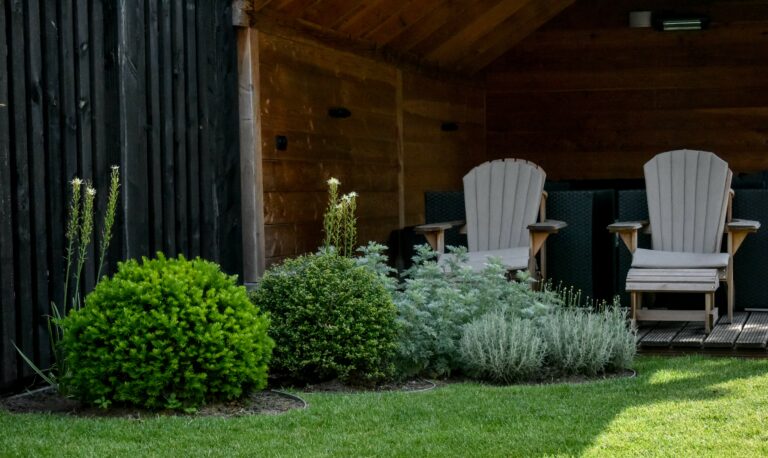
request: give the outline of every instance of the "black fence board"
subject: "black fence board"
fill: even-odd
[[[160,191],[162,186],[162,162],[161,139],[162,132],[160,122],[161,117],[160,108],[160,82],[159,27],[158,2],[149,1],[145,11],[146,33],[146,41],[147,45],[146,54],[147,101],[148,107],[147,129],[148,155],[151,166],[151,175],[149,181],[149,192],[151,197],[150,226],[152,228],[150,244],[154,250],[162,250],[163,224],[163,207],[162,203],[163,197]]]
[[[46,314],[50,314],[49,303],[61,304],[63,293],[64,265],[64,228],[59,222],[64,220],[64,199],[67,189],[64,183],[63,155],[60,148],[62,123],[59,105],[60,96],[59,85],[58,21],[57,0],[46,0],[41,3],[41,31],[42,37],[39,41],[42,48],[43,107],[44,129],[43,133],[45,161],[45,177],[43,189],[47,197],[45,218],[39,227],[44,227],[48,250],[47,267],[48,299],[38,304],[39,310],[44,310]],[[43,330],[41,338],[40,364],[45,368],[50,362],[50,355],[47,351],[47,333]],[[41,311],[38,318],[45,319]]]
[[[174,197],[176,188],[174,171],[175,167],[174,142],[173,93],[173,65],[171,15],[171,0],[162,0],[160,4],[159,31],[159,49],[160,59],[159,64],[160,76],[159,95],[160,108],[162,115],[159,121],[161,128],[162,176],[162,193],[164,197],[162,204],[163,224],[165,229],[161,248],[167,253],[177,253],[176,230],[176,202]]]
[[[31,150],[28,139],[26,73],[26,44],[24,38],[24,1],[11,1],[10,24],[11,30],[9,42],[11,83],[9,89],[12,102],[11,130],[10,135],[12,145],[13,165],[12,181],[15,204],[15,235],[14,239],[15,251],[17,328],[15,343],[28,355],[34,356],[34,287],[32,233],[30,207],[31,201],[29,177],[30,172],[29,157]],[[31,376],[32,370],[23,365],[20,369],[22,374]]]
[[[17,362],[16,353],[10,342],[16,340],[16,329],[14,251],[13,239],[14,235],[13,227],[11,176],[12,171],[10,114],[12,105],[9,95],[9,74],[3,70],[0,74],[0,331],[3,337],[0,341],[0,384],[8,384],[14,382],[17,378]],[[10,4],[5,2],[0,9],[0,59],[7,69],[9,57],[8,45],[6,41],[8,25],[7,21]]]
[[[183,2],[173,2],[171,14],[172,63],[173,67],[173,102],[174,136],[174,180],[176,188],[174,193],[176,208],[176,240],[178,252],[189,252],[188,224],[187,217],[188,187],[187,183],[188,179],[186,133],[186,76],[184,42],[184,7]]]
[[[188,227],[189,253],[194,256],[200,256],[200,225],[196,223],[200,220],[199,174],[200,170],[199,153],[198,87],[197,66],[196,27],[196,6],[194,2],[186,2],[184,12],[184,39],[186,78],[185,82],[186,96],[186,149],[188,153],[187,160],[187,174],[189,178],[187,191],[188,201],[187,215],[190,223]]]
[[[236,39],[228,0],[145,0],[140,2],[96,0],[11,0],[0,5],[0,127],[0,390],[11,390],[31,381],[32,372],[22,364],[10,342],[16,342],[44,368],[52,362],[46,324],[51,301],[62,307],[65,272],[65,222],[74,176],[90,179],[97,189],[94,238],[80,286],[85,294],[95,285],[103,214],[107,202],[110,165],[121,166],[121,199],[111,246],[102,274],[112,273],[117,261],[163,251],[169,255],[202,256],[221,263],[226,273],[239,274],[242,269],[237,108]]]
[[[33,337],[35,344],[34,355],[45,367],[50,364],[48,351],[49,345],[47,326],[49,288],[47,271],[48,249],[46,214],[48,195],[46,191],[46,157],[44,137],[44,109],[42,71],[42,49],[38,38],[41,32],[39,0],[30,0],[26,2],[25,21],[25,41],[27,45],[27,87],[30,182],[30,206],[32,234],[34,253],[31,262],[34,279],[34,290],[35,300],[28,305],[33,308],[35,326]]]

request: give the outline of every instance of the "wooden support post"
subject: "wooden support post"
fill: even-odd
[[[262,161],[259,77],[259,35],[257,30],[250,28],[239,28],[238,34],[239,109],[240,113],[240,142],[243,250],[243,276],[246,283],[256,283],[265,269],[265,254]]]
[[[423,234],[427,241],[434,250],[439,254],[443,254],[445,251],[445,232],[442,230],[439,231],[425,232]]]
[[[631,253],[634,253],[636,251],[638,244],[638,231],[623,231],[618,233],[621,239],[625,244]]]

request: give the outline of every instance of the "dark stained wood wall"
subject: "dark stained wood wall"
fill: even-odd
[[[327,180],[332,177],[341,180],[341,192],[356,191],[360,196],[358,202],[359,240],[386,240],[389,230],[398,224],[398,168],[396,102],[396,70],[392,67],[328,48],[311,46],[267,34],[260,34],[260,62],[265,239],[267,265],[280,258],[316,250],[322,237],[321,222],[327,199]],[[348,119],[329,118],[328,108],[337,106],[347,107],[352,114]],[[285,135],[288,140],[287,151],[276,151],[275,140],[276,135]]]
[[[327,180],[334,176],[342,182],[341,191],[358,193],[359,243],[371,240],[385,242],[391,231],[405,224],[423,223],[423,192],[428,189],[443,190],[460,189],[460,179],[483,149],[482,121],[483,91],[410,74],[391,65],[302,40],[295,40],[261,32],[259,36],[259,63],[266,264],[270,265],[286,257],[316,250],[322,239],[322,217],[327,200]],[[335,119],[328,116],[328,107],[344,106],[353,113],[348,119]],[[459,132],[446,133],[439,131],[442,120],[459,122]],[[275,144],[276,135],[285,135],[288,140],[287,151],[277,151]]]
[[[643,163],[658,152],[680,148],[711,150],[728,161],[735,172],[750,172],[768,169],[768,1],[685,1],[681,2],[596,0],[578,1],[487,69],[487,138],[490,157],[525,157],[543,166],[552,179],[641,178]],[[628,28],[628,11],[666,8],[709,14],[712,19],[712,29],[698,32],[665,32]]]
[[[462,190],[462,176],[485,159],[485,93],[484,89],[454,82],[438,81],[415,73],[405,72],[403,76],[403,101],[402,105],[404,164],[404,213],[406,226],[424,223],[424,191]],[[455,131],[443,131],[440,126],[445,122],[455,122],[459,128]]]
[[[111,164],[121,166],[121,203],[106,271],[111,272],[118,260],[164,252],[169,255],[199,256],[219,262],[228,274],[242,272],[239,151],[237,117],[237,77],[236,44],[229,0],[118,2],[99,0],[0,0],[0,391],[16,385],[32,374],[13,348],[13,342],[45,369],[51,363],[46,321],[52,301],[61,306],[65,272],[64,221],[70,193],[68,183],[75,175],[94,182],[99,216],[104,213]],[[89,291],[96,281],[96,252],[89,251],[83,275],[83,291]],[[93,238],[99,243],[100,217]]]

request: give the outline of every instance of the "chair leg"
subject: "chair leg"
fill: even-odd
[[[729,323],[733,322],[733,317],[735,301],[735,290],[734,285],[733,274],[732,269],[729,269],[728,276],[727,285],[727,310]]]
[[[641,301],[642,293],[637,291],[632,291],[630,294],[631,303],[631,307],[630,314],[632,327],[635,328],[637,327],[637,310],[640,305]]]
[[[705,293],[705,334],[709,334],[711,331],[713,323],[712,322],[712,311],[714,300],[714,293]]]

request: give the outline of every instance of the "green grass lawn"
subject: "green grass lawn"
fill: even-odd
[[[348,394],[305,394],[310,408],[276,416],[245,417],[232,419],[176,417],[144,420],[84,419],[56,416],[0,413],[0,456],[378,456],[726,456],[768,456],[768,360],[685,357],[676,358],[644,357],[637,360],[638,378],[569,385],[496,387],[468,383],[447,385],[425,393]]]

